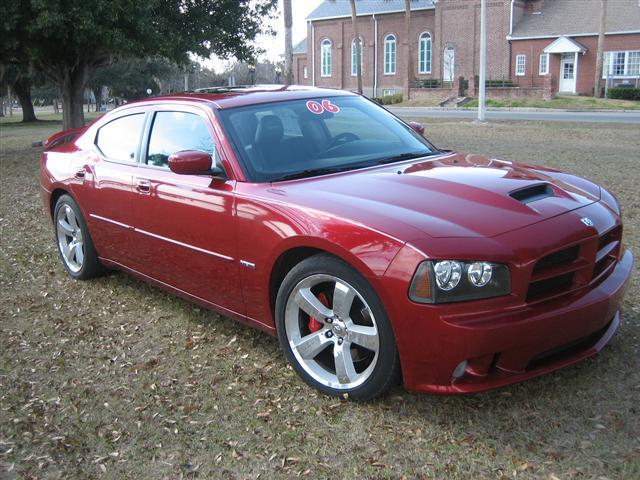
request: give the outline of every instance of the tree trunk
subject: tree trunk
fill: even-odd
[[[293,84],[293,55],[292,32],[292,11],[291,0],[283,0],[283,11],[285,31],[285,45],[284,68],[284,82],[287,86]]]
[[[29,78],[21,75],[20,74],[14,83],[13,88],[21,105],[23,116],[22,122],[26,123],[37,121],[34,110],[34,108],[31,97],[31,83]]]
[[[61,69],[58,73],[57,77],[59,87],[62,93],[63,121],[63,129],[77,128],[85,126],[84,114],[83,110],[84,90],[88,75],[88,65],[84,64],[80,64],[73,69]]]
[[[102,86],[101,86],[94,89],[93,88],[93,92],[95,97],[95,102],[96,112],[100,112],[102,107]]]
[[[405,0],[405,31],[406,53],[407,70],[406,89],[406,100],[409,100],[410,94],[410,88],[413,81],[413,59],[411,55],[411,47],[412,41],[410,32],[411,18],[411,0]]]
[[[362,64],[361,60],[362,56],[362,52],[361,49],[362,47],[358,30],[357,23],[357,15],[356,11],[355,0],[350,0],[351,8],[351,12],[352,26],[353,30],[356,49],[356,65],[357,87],[357,91],[359,94],[363,94],[362,75]]]
[[[605,36],[607,5],[607,0],[601,0],[601,6],[599,27],[599,31],[596,54],[596,63],[594,85],[594,98],[601,98],[601,90],[600,85],[603,72],[603,53]]]

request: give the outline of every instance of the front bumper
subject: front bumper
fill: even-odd
[[[471,314],[451,313],[436,306],[405,304],[402,314],[402,328],[395,330],[401,357],[405,388],[416,391],[445,394],[478,392],[515,383],[539,376],[575,363],[595,354],[607,344],[620,324],[620,305],[632,269],[633,259],[631,252],[626,251],[608,277],[590,291],[568,295],[531,305],[521,305],[516,308],[488,309]],[[453,373],[457,366],[466,359],[468,363],[462,377],[454,378]]]

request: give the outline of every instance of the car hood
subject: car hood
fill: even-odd
[[[269,194],[296,205],[313,209],[351,220],[407,241],[422,233],[436,238],[455,237],[491,237],[545,220],[593,203],[600,199],[600,187],[582,178],[555,170],[474,155],[450,153],[443,155],[381,167],[296,181],[273,184],[269,189]]]

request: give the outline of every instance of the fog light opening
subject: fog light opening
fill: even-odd
[[[466,359],[458,364],[454,370],[452,375],[454,379],[457,379],[463,376],[465,372],[468,363]]]

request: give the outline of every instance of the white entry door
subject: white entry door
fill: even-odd
[[[573,53],[565,53],[561,55],[559,92],[575,93],[576,89],[576,58],[577,54]]]
[[[453,82],[455,74],[455,51],[453,47],[448,47],[444,49],[443,62],[443,81],[448,82]]]

